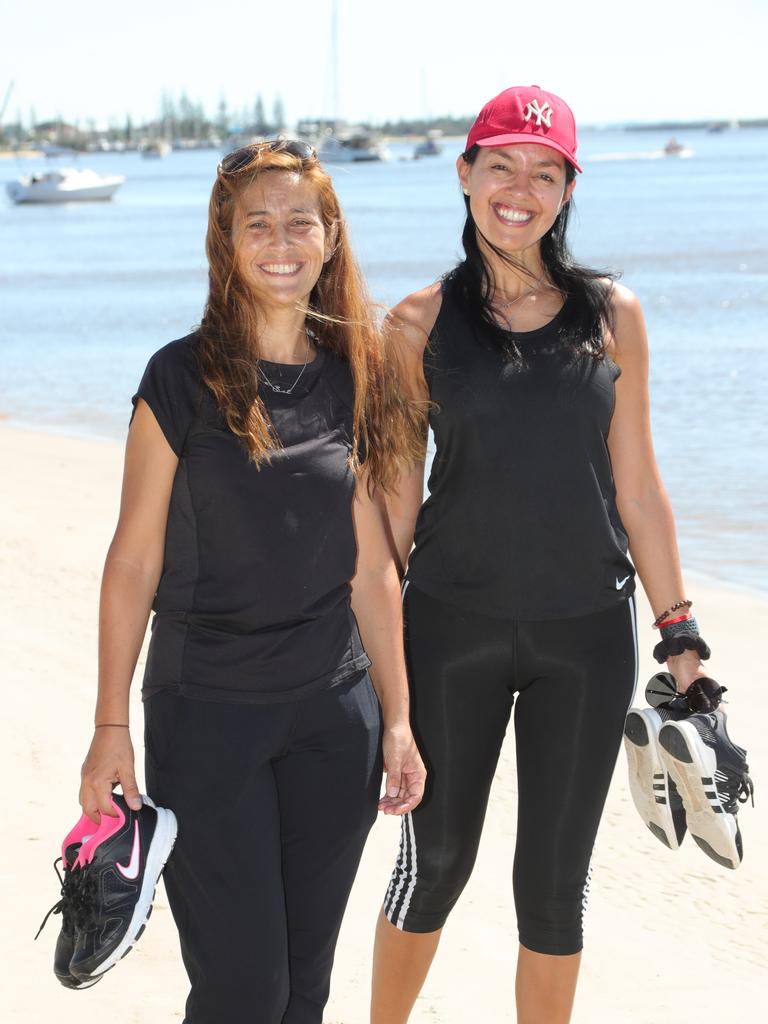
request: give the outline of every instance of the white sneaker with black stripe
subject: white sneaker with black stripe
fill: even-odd
[[[653,835],[669,848],[677,850],[686,832],[686,817],[683,804],[674,782],[669,777],[659,749],[659,733],[664,723],[683,714],[663,708],[633,709],[627,715],[624,731],[624,744],[628,763],[630,792],[637,811]]]
[[[667,721],[659,731],[659,744],[663,761],[682,798],[689,831],[700,848],[721,866],[736,869],[743,859],[742,839],[736,817],[739,804],[753,798],[754,786],[749,776],[745,750],[733,743],[727,733],[725,713],[719,710],[711,713],[692,714],[679,721]]]

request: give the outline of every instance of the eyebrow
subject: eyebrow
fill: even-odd
[[[535,166],[540,167],[554,167],[560,169],[562,169],[561,165],[555,160],[541,160],[536,162]],[[490,151],[500,157],[508,160],[512,160],[512,156],[500,149],[494,149]]]
[[[246,213],[246,217],[257,216],[268,216],[272,215],[270,210],[251,210]],[[288,212],[293,213],[309,213],[317,215],[317,211],[313,210],[310,208],[293,208]]]

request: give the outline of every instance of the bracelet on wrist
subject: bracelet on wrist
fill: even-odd
[[[692,607],[692,601],[688,599],[682,599],[674,604],[659,615],[654,621],[651,628],[659,628],[660,624],[666,620],[668,616],[679,610],[684,608],[689,609]]]
[[[117,723],[102,723],[100,724],[95,724],[93,729],[106,728],[130,728],[129,724]]]
[[[688,616],[679,620],[665,623],[659,627],[662,639],[667,640],[677,636],[687,635],[688,636],[699,636],[700,632],[697,621],[694,616]]]
[[[685,614],[674,618],[668,619],[660,623],[657,628],[661,630],[668,626],[676,624],[680,622],[686,621],[692,618],[691,612],[686,612]]]

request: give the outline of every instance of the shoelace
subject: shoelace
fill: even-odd
[[[73,894],[71,909],[77,932],[91,932],[96,926],[96,901],[98,885],[98,880],[93,872],[84,867],[78,872],[80,876],[77,888]]]
[[[741,777],[735,777],[728,782],[726,789],[727,795],[727,799],[723,806],[725,811],[732,814],[736,813],[738,804],[744,804],[750,801],[754,808],[754,784],[748,773],[748,766],[745,762]]]
[[[61,899],[51,907],[45,916],[35,936],[36,941],[52,914],[62,914],[64,931],[69,931],[74,922],[77,899],[83,875],[82,871],[75,872],[70,868],[63,866],[63,876],[59,869],[58,865],[63,864],[63,860],[61,856],[52,863],[59,880],[61,887],[60,891]]]
[[[87,932],[93,930],[97,925],[97,912],[98,880],[94,873],[86,868],[82,873],[82,877],[79,884],[74,905],[75,925],[80,932]]]

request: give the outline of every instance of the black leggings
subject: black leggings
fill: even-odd
[[[582,949],[582,916],[591,854],[636,680],[634,598],[604,612],[571,619],[531,622],[495,619],[447,605],[406,583],[405,603],[406,643],[413,704],[414,730],[429,771],[427,789],[422,805],[403,819],[400,851],[383,906],[388,919],[401,930],[427,933],[442,927],[473,871],[491,784],[514,700],[518,790],[518,820],[513,879],[520,943],[534,952],[567,955]]]
[[[191,985],[184,1022],[192,1024],[321,1024],[339,927],[367,835],[376,815],[381,776],[379,704],[367,674],[295,703],[260,705],[212,703],[160,693],[145,704],[147,791],[158,804],[172,808],[179,821],[178,839],[165,871],[165,883]]]

